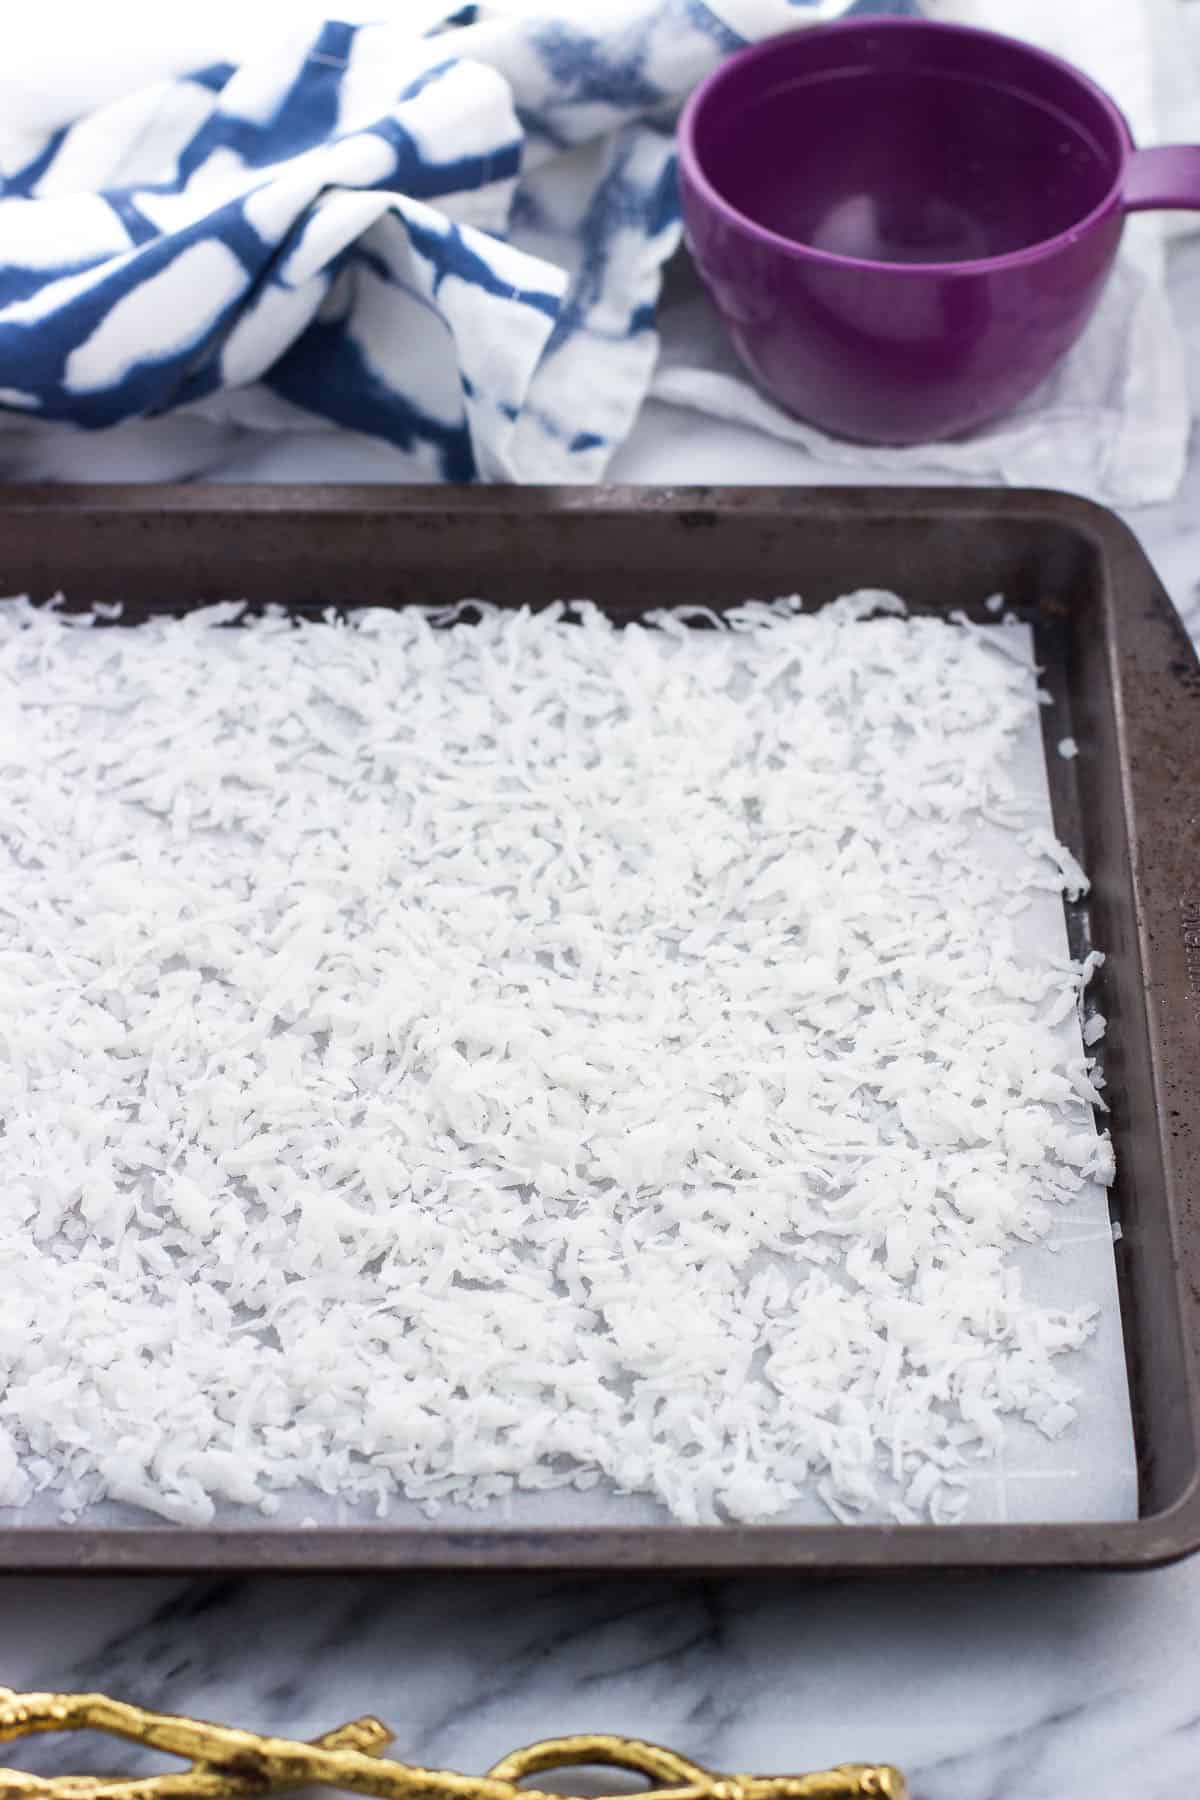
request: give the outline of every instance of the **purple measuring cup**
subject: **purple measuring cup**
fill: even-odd
[[[686,237],[697,267],[742,358],[758,383],[780,406],[834,433],[861,441],[900,444],[953,436],[1013,407],[1045,378],[1087,324],[1111,268],[1128,211],[1200,207],[1200,146],[1137,150],[1119,109],[1099,87],[1066,62],[997,33],[918,19],[861,17],[769,39],[726,60],[693,94],[680,123],[680,169]]]

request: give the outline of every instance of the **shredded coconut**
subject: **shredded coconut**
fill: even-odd
[[[12,600],[0,613],[0,1505],[53,1490],[66,1517],[107,1496],[191,1524],[225,1503],[273,1512],[292,1487],[354,1501],[487,1504],[519,1490],[597,1483],[653,1495],[680,1521],[766,1520],[814,1490],[837,1518],[958,1519],[966,1504],[963,1470],[996,1453],[1013,1414],[1053,1437],[1071,1425],[1077,1388],[1059,1367],[1093,1322],[1025,1299],[1009,1254],[1093,1179],[1111,1180],[1111,1147],[1094,1129],[1098,1071],[1061,1033],[1094,966],[1033,956],[1008,903],[1038,889],[1081,893],[1085,876],[1008,769],[1014,738],[1039,705],[1036,675],[1009,630],[907,618],[895,597],[870,593],[803,616],[797,602],[746,603],[724,622],[666,613],[620,632],[587,603],[536,613],[472,606],[468,625],[412,608],[304,623],[225,606],[129,629]],[[1010,839],[1016,874],[1003,886],[976,850],[981,827]]]

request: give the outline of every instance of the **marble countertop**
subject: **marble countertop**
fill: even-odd
[[[1171,1570],[1131,1576],[1027,1576],[904,1584],[652,1580],[456,1577],[199,1581],[15,1578],[0,1583],[0,1681],[18,1688],[98,1689],[151,1704],[306,1737],[369,1710],[396,1729],[398,1755],[479,1772],[512,1747],[542,1736],[599,1729],[657,1738],[717,1768],[792,1772],[852,1759],[893,1760],[908,1772],[919,1800],[1153,1800],[1192,1790],[1200,1769],[1200,1558]],[[94,438],[6,435],[0,443],[0,479],[383,479],[376,448],[323,433],[268,440],[193,419],[110,433],[100,460]],[[648,482],[810,482],[813,469],[799,450],[652,407],[613,469],[613,479]],[[1200,437],[1183,490],[1173,504],[1128,514],[1195,635],[1200,635]],[[1189,340],[1193,394],[1200,397],[1200,242],[1175,248],[1172,279]],[[44,1770],[114,1766],[111,1747],[89,1763],[78,1740],[22,1747],[22,1761]]]

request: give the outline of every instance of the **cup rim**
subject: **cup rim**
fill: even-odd
[[[725,220],[759,243],[794,258],[848,271],[870,271],[911,278],[973,274],[1020,268],[1038,262],[1081,237],[1089,227],[1120,206],[1126,166],[1136,147],[1126,118],[1108,93],[1072,62],[1009,34],[955,22],[903,16],[862,14],[785,32],[749,45],[722,60],[699,84],[686,102],[677,127],[681,170],[689,182]],[[853,257],[817,248],[765,227],[727,199],[708,177],[695,141],[700,112],[734,71],[756,61],[767,61],[785,45],[814,35],[851,37],[882,32],[914,36],[988,40],[1020,51],[1031,60],[1056,70],[1093,98],[1112,123],[1121,155],[1117,173],[1099,203],[1062,231],[1014,251],[963,261],[895,262]]]

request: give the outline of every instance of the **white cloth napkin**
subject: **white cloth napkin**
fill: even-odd
[[[601,480],[647,395],[802,445],[814,471],[876,479],[951,478],[1071,487],[1119,505],[1169,499],[1183,475],[1190,415],[1179,332],[1164,291],[1164,239],[1192,216],[1145,215],[1130,221],[1120,262],[1092,326],[1065,365],[1016,414],[953,444],[878,450],[837,442],[783,414],[749,384],[700,293],[661,310],[661,348],[652,313],[662,267],[679,238],[670,207],[670,103],[736,43],[844,11],[849,0],[491,0],[480,8],[445,0],[353,0],[335,45],[321,37],[321,0],[210,0],[205,9],[161,9],[144,0],[46,0],[7,21],[0,104],[0,424],[59,443],[63,429],[132,422],[169,412],[279,433],[339,427],[378,447],[379,472],[396,479]],[[1200,138],[1200,0],[923,0],[922,11],[1023,35],[1078,62],[1114,94],[1142,144]],[[270,154],[278,103],[306,55],[340,92],[332,126]],[[472,151],[496,163],[472,184],[445,179],[445,164]],[[530,49],[556,43],[600,51],[592,65]],[[397,145],[412,142],[425,193],[412,193]],[[917,0],[858,0],[876,10],[916,10]],[[484,279],[462,281],[464,242]],[[131,266],[140,260],[159,285],[149,294]],[[238,215],[238,236],[223,233],[223,207]]]

